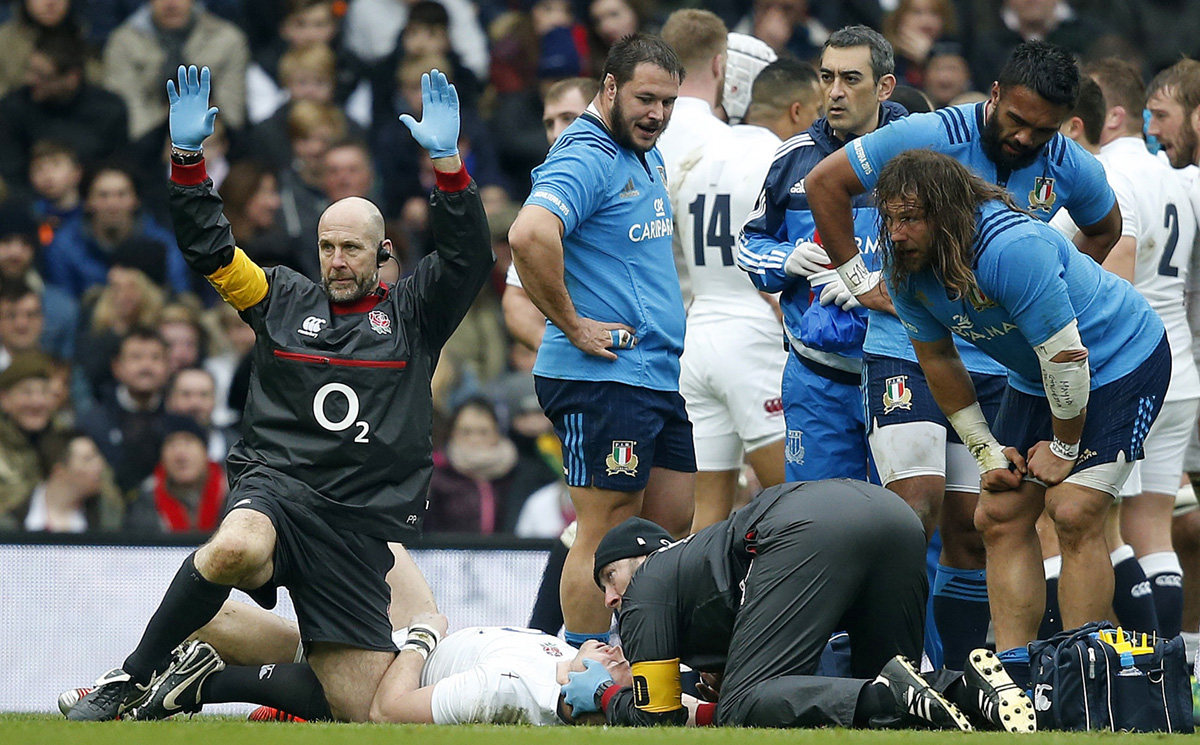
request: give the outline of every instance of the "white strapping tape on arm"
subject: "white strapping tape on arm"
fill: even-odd
[[[1090,372],[1085,348],[1082,343],[1076,321],[1072,320],[1069,324],[1034,349],[1039,359],[1043,385],[1052,414],[1061,421],[1077,418],[1087,406],[1090,393]],[[1052,358],[1064,351],[1081,351],[1085,353],[1083,359],[1065,362],[1053,362]]]
[[[870,272],[867,268],[861,254],[856,254],[853,258],[838,266],[836,270],[852,293],[857,297],[873,289],[880,280],[880,274]]]
[[[950,423],[977,462],[981,474],[991,470],[1008,468],[1009,462],[1003,452],[1003,448],[991,432],[979,404],[976,402],[947,416]]]

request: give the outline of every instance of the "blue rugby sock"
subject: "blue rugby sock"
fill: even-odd
[[[1126,629],[1132,631],[1157,631],[1159,626],[1152,589],[1141,566],[1134,555],[1133,547],[1122,545],[1110,553],[1114,571],[1114,584],[1113,609],[1120,624]]]
[[[1159,624],[1158,630],[1161,636],[1172,638],[1181,632],[1184,596],[1182,584],[1182,568],[1175,551],[1147,554],[1139,559],[1139,564],[1150,583]]]
[[[933,598],[933,613],[942,640],[944,668],[962,671],[967,656],[971,650],[984,646],[990,619],[985,570],[967,570],[948,567],[938,564],[934,585]]]
[[[608,645],[610,633],[606,632],[594,634],[566,631],[565,630],[564,635],[565,640],[573,647],[580,648],[587,640],[596,640]]]

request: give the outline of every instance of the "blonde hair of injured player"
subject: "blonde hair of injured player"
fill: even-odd
[[[235,601],[226,601],[218,615],[190,637],[211,644],[227,665],[250,666],[294,663],[298,656],[300,637],[296,623],[255,606]],[[373,699],[369,719],[373,722],[408,723],[433,723],[432,704],[433,685],[421,687],[420,680],[424,659],[413,649],[398,654],[382,679]],[[396,563],[387,578],[392,591],[391,618],[395,630],[415,623],[433,627],[444,637],[447,630],[447,618],[439,613],[428,584],[404,547],[399,544],[391,544]],[[573,659],[556,663],[558,683],[566,684],[568,671],[585,671],[583,660],[592,659],[605,664],[617,685],[630,686],[632,682],[628,664],[619,648],[588,641]],[[579,723],[604,723],[602,715],[587,715],[580,718]],[[570,707],[563,703],[559,708],[570,717]],[[694,719],[695,705],[688,705]]]

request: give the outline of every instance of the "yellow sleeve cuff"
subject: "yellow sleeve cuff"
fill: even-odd
[[[637,662],[632,664],[631,669],[633,679],[634,703],[639,710],[655,713],[675,711],[682,707],[682,694],[679,663],[679,657],[670,660]]]
[[[206,277],[223,299],[238,311],[243,311],[257,304],[268,294],[268,283],[264,271],[249,258],[242,249],[235,247],[233,261]]]

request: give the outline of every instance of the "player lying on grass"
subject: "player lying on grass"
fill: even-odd
[[[578,651],[559,639],[535,630],[494,627],[467,628],[446,636],[447,618],[437,613],[422,612],[415,615],[408,627],[394,633],[400,652],[381,682],[371,716],[373,722],[460,724],[475,723],[551,725],[575,723],[559,692],[570,670],[584,671],[584,660],[602,666],[614,679],[631,686],[629,667],[619,648],[589,641]],[[308,702],[291,694],[308,686],[295,684],[311,677],[296,624],[253,606],[228,600],[217,617],[178,649],[170,667],[154,681],[155,687],[148,701],[135,711],[135,719],[161,719],[179,713],[198,713],[204,704],[235,702],[259,703],[303,719],[323,718],[320,702]]]

